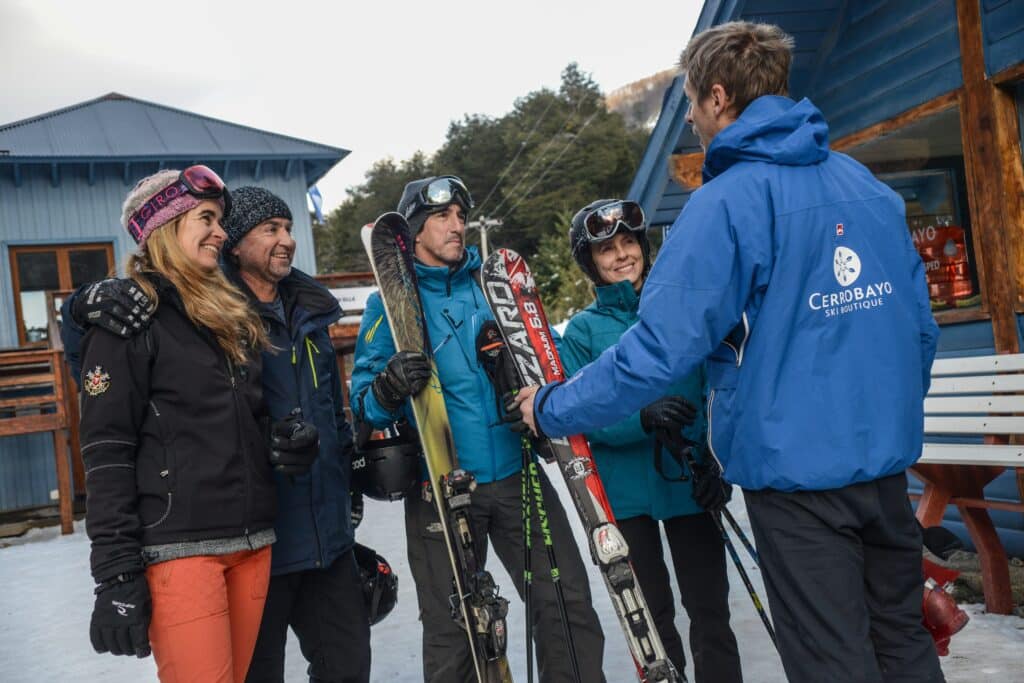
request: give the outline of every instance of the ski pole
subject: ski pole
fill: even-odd
[[[561,578],[556,559],[540,482],[538,467],[532,456],[532,449],[528,437],[523,436],[522,440],[524,463],[528,463],[530,486],[533,491],[534,506],[536,508],[550,569],[551,580],[555,590],[556,600],[563,629],[563,634],[567,644],[575,682],[582,683],[577,654],[565,603],[564,591],[561,584]]]
[[[769,618],[735,548],[726,531],[717,510],[709,512],[716,526],[754,605],[756,610],[764,625],[773,644],[778,652],[778,645],[775,631]]]
[[[742,562],[721,520],[720,512],[724,512],[757,564],[758,557],[746,538],[739,529],[738,525],[723,503],[717,509],[707,510],[719,532],[726,548],[744,584],[758,614],[766,629],[773,644],[778,652],[778,645],[775,630]],[[690,470],[692,476],[696,477],[697,465],[691,448],[693,441],[685,445],[672,437],[667,431],[662,431],[658,437],[664,444],[677,458],[683,458]],[[681,439],[688,441],[680,435]]]
[[[532,537],[531,520],[532,516],[529,483],[531,458],[529,450],[524,442],[521,481],[522,518],[524,540],[524,586],[523,595],[525,607],[525,622],[527,683],[533,683],[533,648],[532,595]]]
[[[727,507],[723,506],[721,510],[732,529],[754,561],[756,566],[760,569],[759,555],[747,536],[743,531],[734,517]]]

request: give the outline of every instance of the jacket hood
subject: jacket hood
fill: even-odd
[[[763,96],[750,103],[737,120],[722,130],[712,141],[707,151],[703,169],[704,182],[708,182],[739,161],[758,161],[789,166],[806,166],[821,162],[828,157],[828,127],[821,112],[806,98],[796,102],[789,98],[780,96]]]

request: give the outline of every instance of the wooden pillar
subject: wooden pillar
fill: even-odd
[[[1013,207],[1006,200],[1007,166],[1020,165],[1019,144],[1008,144],[1015,131],[1008,130],[1006,113],[999,110],[1008,104],[996,85],[986,77],[981,20],[980,0],[956,0],[964,87],[960,99],[960,116],[967,184],[979,277],[983,288],[983,300],[991,317],[996,351],[1000,353],[1013,353],[1019,350],[1015,310],[1016,296],[1013,243],[1007,236],[1012,230],[1021,230],[1020,216],[1010,216]],[[1003,158],[1013,152],[1018,155],[1016,159]]]

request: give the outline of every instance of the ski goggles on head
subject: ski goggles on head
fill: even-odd
[[[608,239],[615,235],[620,225],[635,233],[646,229],[645,215],[642,208],[638,203],[627,200],[622,200],[595,209],[584,216],[584,224],[588,238],[590,242],[600,242]]]
[[[188,194],[198,200],[221,199],[224,207],[223,213],[226,219],[231,210],[231,198],[223,180],[212,170],[204,165],[194,165],[181,171],[176,181],[161,190],[151,197],[134,212],[128,222],[128,230],[138,243],[153,230],[147,230],[147,224],[159,218],[163,222],[174,217],[169,215],[176,208],[184,208],[185,204],[174,201]]]
[[[424,209],[437,208],[445,206],[453,202],[458,202],[467,210],[474,208],[474,204],[471,195],[463,182],[457,176],[440,176],[421,187],[417,193],[416,200],[410,203],[406,210],[406,218],[410,217],[418,211]]]

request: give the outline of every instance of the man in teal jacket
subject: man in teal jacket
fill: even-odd
[[[485,557],[489,539],[522,596],[524,550],[522,524],[521,485],[522,450],[520,437],[502,424],[494,388],[477,355],[477,337],[484,322],[493,319],[476,278],[482,262],[475,248],[466,248],[464,240],[466,215],[474,204],[460,179],[441,175],[408,183],[397,208],[407,219],[415,236],[416,270],[423,307],[460,466],[475,475],[478,485],[472,496],[471,510],[479,552]],[[452,586],[450,564],[429,488],[425,484],[421,494],[405,498],[407,549],[423,622],[423,661],[425,682],[461,683],[474,678],[465,632],[451,617],[448,599]],[[352,385],[353,409],[357,420],[380,429],[409,416],[407,398],[421,390],[429,378],[429,367],[423,354],[397,353],[379,295],[374,294],[368,299],[356,347]],[[563,508],[547,477],[541,472],[541,483],[566,600],[566,606],[584,682],[602,681],[603,636],[591,599],[586,572]],[[572,671],[538,523],[534,524],[532,609],[541,681],[573,681]]]
[[[619,420],[663,394],[669,385],[706,361],[710,383],[708,448],[723,464],[726,478],[744,489],[786,673],[793,681],[944,681],[933,642],[922,624],[921,536],[907,497],[905,469],[921,455],[923,410],[938,333],[930,308],[922,261],[909,237],[903,200],[855,160],[828,148],[828,127],[820,111],[806,99],[796,102],[786,95],[793,40],[777,27],[737,22],[719,25],[692,38],[681,59],[690,106],[687,117],[705,150],[704,185],[693,194],[671,231],[645,284],[637,323],[611,348],[566,383],[521,391],[523,419],[553,436],[587,431]]]
[[[657,466],[654,458],[655,428],[668,427],[696,444],[706,444],[707,423],[704,410],[706,382],[702,366],[667,389],[666,395],[624,420],[586,433],[620,530],[629,546],[633,566],[669,658],[681,673],[686,663],[682,639],[676,627],[674,603],[661,537],[663,527],[683,604],[690,619],[689,634],[696,683],[739,683],[742,679],[738,647],[729,623],[728,582],[723,540],[710,514],[694,499],[693,478],[681,479],[684,471],[666,455]],[[640,291],[650,267],[650,248],[642,209],[635,202],[607,199],[593,202],[579,211],[572,220],[570,242],[573,257],[595,285],[596,300],[570,320],[564,334],[562,359],[567,373],[572,374],[615,344],[627,329],[637,322]],[[702,448],[697,448],[696,458],[703,462]]]

